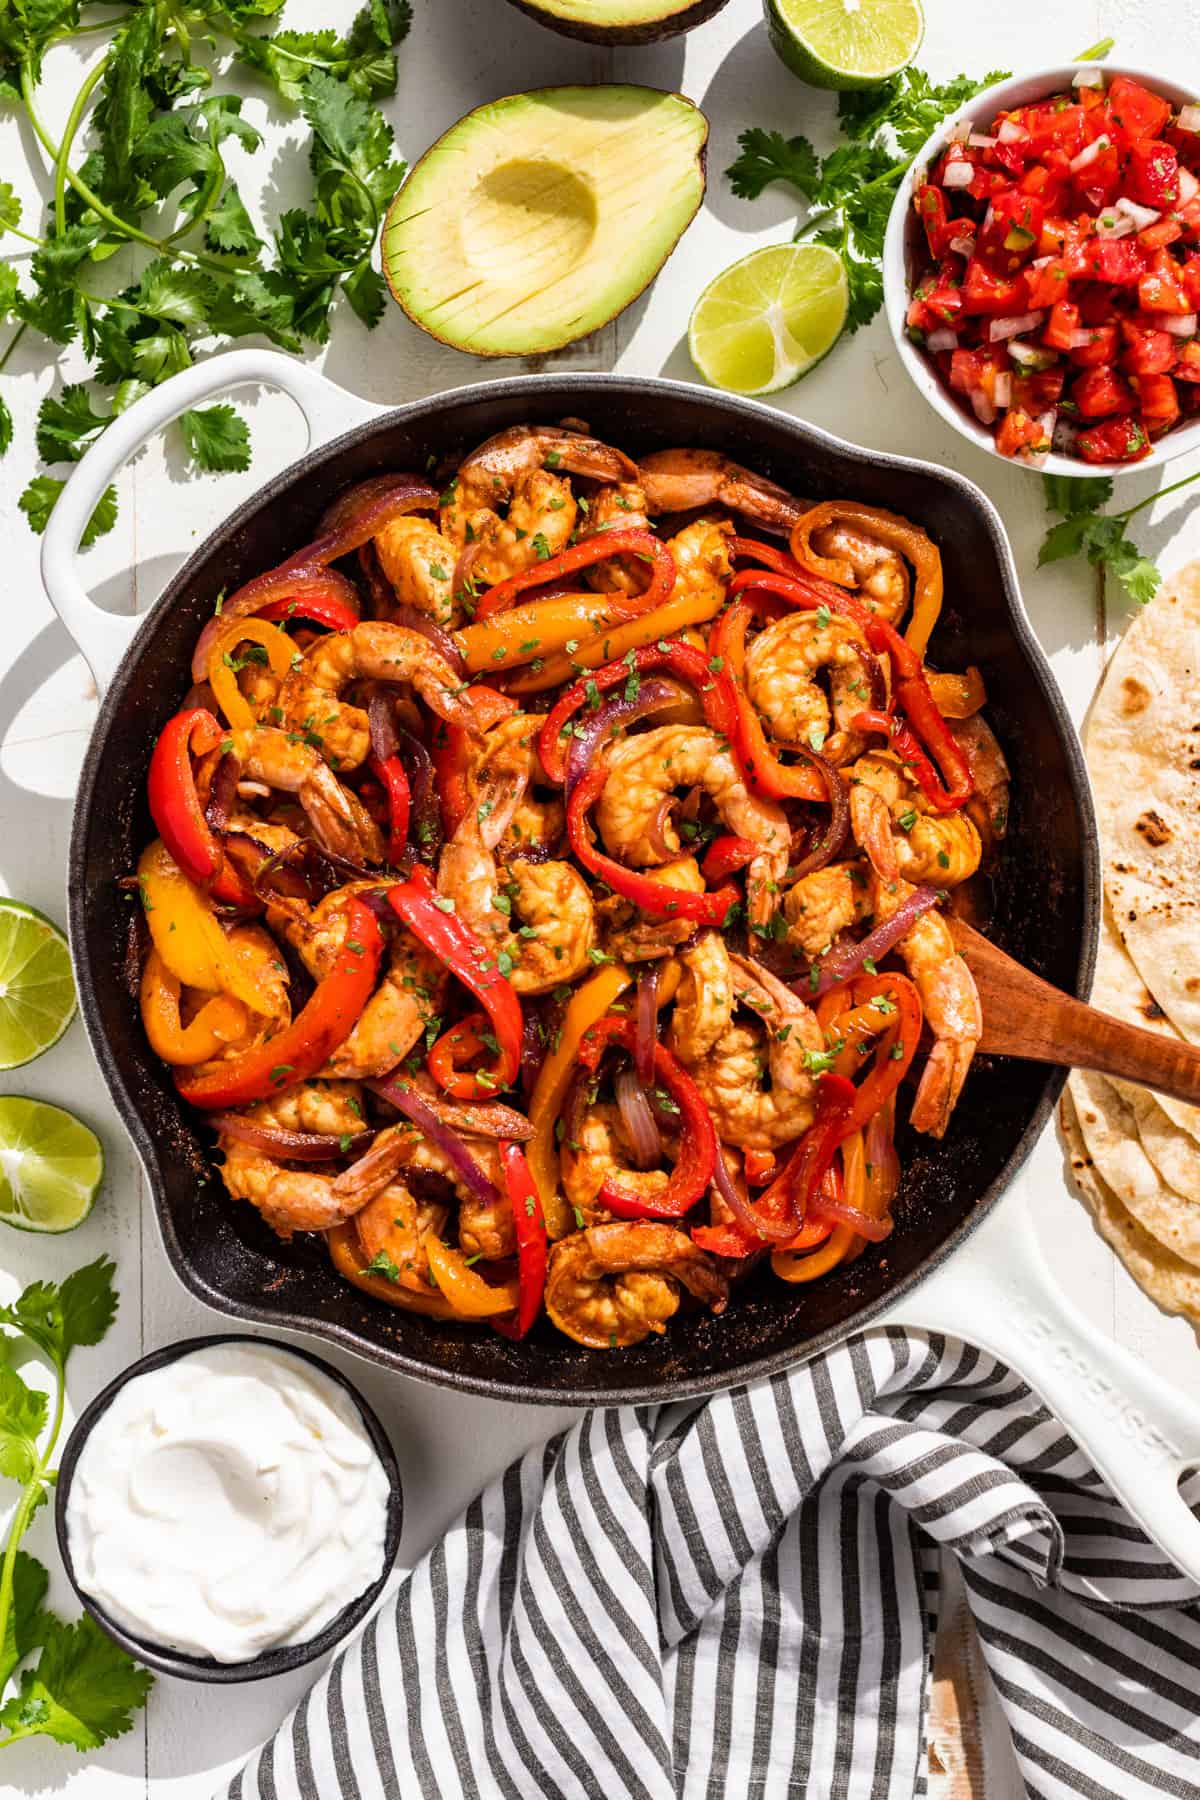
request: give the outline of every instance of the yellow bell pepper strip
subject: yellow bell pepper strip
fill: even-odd
[[[632,983],[632,976],[622,964],[616,963],[601,969],[573,994],[564,1015],[558,1038],[539,1071],[527,1113],[535,1134],[526,1147],[526,1157],[541,1200],[550,1239],[556,1240],[570,1233],[576,1226],[570,1209],[559,1191],[560,1167],[555,1132],[566,1096],[578,1064],[579,1045],[586,1031],[609,1012],[619,997]]]
[[[856,1234],[849,1225],[838,1225],[820,1248],[807,1253],[785,1250],[773,1252],[771,1256],[772,1271],[781,1279],[792,1284],[809,1282],[827,1273],[841,1262],[852,1248]]]
[[[383,943],[380,928],[370,908],[355,894],[348,903],[346,935],[329,974],[322,979],[295,1020],[262,1043],[204,1075],[176,1076],[176,1087],[187,1103],[211,1111],[252,1104],[314,1075],[351,1032],[374,989]]]
[[[943,603],[943,574],[940,554],[926,533],[901,516],[880,508],[839,500],[819,503],[797,521],[790,534],[791,555],[806,569],[845,588],[857,586],[854,570],[845,559],[821,556],[810,544],[813,532],[833,524],[843,524],[900,553],[912,564],[915,574],[912,614],[905,632],[905,640],[916,655],[923,657]]]
[[[252,708],[237,685],[234,651],[241,642],[251,641],[264,646],[271,671],[281,680],[289,673],[300,654],[294,642],[278,627],[260,618],[235,618],[215,636],[209,656],[207,678],[215,699],[230,727],[236,732],[252,732],[257,724]]]
[[[960,720],[973,716],[986,704],[987,696],[982,674],[977,666],[971,665],[963,672],[933,671],[926,667],[925,676],[935,705],[944,718]]]
[[[170,971],[155,948],[150,947],[140,985],[140,1007],[144,1028],[152,1049],[164,1061],[174,1066],[187,1066],[206,1061],[246,1035],[250,1017],[242,1002],[222,994],[207,1001],[197,1012],[188,1026],[183,1027],[180,1016],[181,983]]]
[[[514,1320],[493,1320],[495,1330],[517,1341],[525,1336],[541,1311],[544,1297],[548,1250],[547,1228],[541,1202],[524,1154],[519,1144],[505,1140],[500,1144],[499,1153],[513,1215],[518,1251],[519,1304]]]
[[[720,611],[725,599],[720,586],[716,584],[702,592],[677,595],[652,613],[644,614],[626,623],[615,623],[609,628],[590,626],[576,647],[564,654],[547,656],[540,668],[532,668],[509,680],[508,691],[515,696],[541,692],[568,681],[582,669],[595,668],[649,644],[667,640],[691,626],[707,623]],[[516,660],[529,661],[530,656],[540,658],[542,652],[535,650]],[[495,623],[504,623],[516,615],[508,613]]]
[[[654,610],[668,599],[676,582],[676,566],[667,545],[645,526],[605,530],[575,543],[559,553],[494,585],[478,601],[475,618],[483,620],[512,608],[520,592],[571,577],[583,569],[622,554],[636,557],[648,565],[651,579],[641,594],[623,596],[625,617]]]
[[[431,1290],[424,1296],[379,1274],[369,1273],[365,1267],[361,1244],[354,1225],[351,1221],[329,1229],[324,1234],[334,1267],[340,1275],[359,1289],[375,1298],[408,1311],[443,1320],[457,1320],[461,1317],[442,1295]]]
[[[443,1297],[459,1317],[469,1319],[486,1319],[517,1312],[520,1302],[520,1286],[515,1279],[493,1286],[468,1265],[461,1252],[445,1244],[435,1236],[431,1235],[424,1241],[430,1270]]]
[[[626,595],[581,592],[556,596],[518,606],[503,614],[481,619],[451,634],[470,674],[495,673],[535,661],[564,650],[567,644],[584,641],[630,618]]]
[[[259,988],[254,968],[222,929],[207,896],[183,875],[160,840],[154,840],[143,853],[138,866],[138,883],[152,941],[168,970],[181,984],[207,992],[231,994],[259,1015],[270,1010]]]

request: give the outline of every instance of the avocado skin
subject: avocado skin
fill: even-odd
[[[438,150],[447,136],[498,102],[487,102],[465,115],[432,143],[412,167],[388,208],[381,229],[381,270],[390,294],[410,322],[441,344],[481,359],[542,355],[557,351],[599,330],[631,306],[655,281],[702,206],[707,187],[707,159],[709,132],[707,116],[686,96],[672,92],[671,97],[682,101],[697,114],[704,130],[695,150],[699,187],[695,205],[657,265],[647,273],[645,280],[608,314],[591,320],[584,330],[547,338],[522,350],[490,349],[477,343],[464,344],[436,329],[411,303],[392,276],[387,251],[389,229],[394,215],[400,211],[408,187],[424,163]],[[500,97],[510,99],[536,98],[539,94],[559,92],[559,88],[529,89],[518,95]],[[715,11],[728,0],[700,0]],[[662,94],[669,90],[645,90]],[[594,84],[598,86],[630,84]]]
[[[706,22],[728,4],[728,0],[693,0],[693,4],[666,16],[662,20],[627,26],[594,24],[565,19],[546,10],[535,0],[508,0],[522,13],[551,30],[577,40],[599,45],[634,46],[651,44],[688,32]],[[671,1],[664,0],[664,11]]]

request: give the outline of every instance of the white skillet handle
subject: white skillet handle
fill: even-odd
[[[1019,1373],[1084,1449],[1113,1492],[1172,1563],[1200,1585],[1200,1525],[1177,1491],[1178,1475],[1200,1461],[1200,1407],[1093,1326],[1060,1291],[1047,1268],[1030,1218],[1027,1184],[1022,1182],[992,1211],[962,1248],[891,1310],[883,1323],[945,1332],[991,1352]]]
[[[119,416],[83,457],[71,475],[53,511],[43,539],[41,565],[43,583],[51,603],[92,670],[101,692],[108,686],[140,623],[138,616],[111,613],[94,605],[81,581],[78,566],[79,542],[97,503],[124,463],[154,434],[185,411],[220,393],[251,384],[279,388],[291,397],[303,413],[308,433],[308,448],[316,447],[383,410],[342,390],[303,362],[270,350],[244,349],[223,353],[177,375],[145,395]]]

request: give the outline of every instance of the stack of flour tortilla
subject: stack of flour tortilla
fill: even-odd
[[[1105,904],[1092,1004],[1131,1023],[1200,1044],[1200,562],[1176,576],[1133,621],[1111,661],[1084,735],[1101,837]],[[1200,1322],[1200,1109],[1103,1076],[1074,1070],[1062,1106],[1074,1175],[1103,1235],[1144,1290],[1162,1307]]]

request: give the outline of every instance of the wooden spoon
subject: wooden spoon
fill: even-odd
[[[981,1051],[1047,1063],[1089,1069],[1154,1089],[1185,1102],[1200,1104],[1200,1049],[1173,1037],[1132,1026],[1068,996],[1032,973],[963,921],[948,914],[949,928],[975,979],[984,1015]]]

